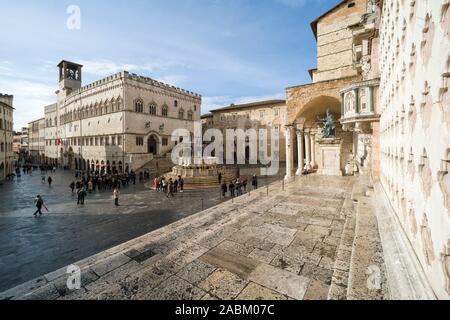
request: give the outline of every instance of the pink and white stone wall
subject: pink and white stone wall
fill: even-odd
[[[450,0],[384,0],[380,34],[380,44],[379,59],[381,73],[380,94],[380,107],[382,114],[380,124],[381,169],[381,182],[437,297],[443,299],[450,299],[450,173],[450,106]]]

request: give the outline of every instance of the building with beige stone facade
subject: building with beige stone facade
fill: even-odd
[[[33,121],[28,124],[29,138],[29,161],[35,164],[45,164],[45,117],[37,120]]]
[[[402,1],[344,0],[314,21],[312,27],[317,40],[317,69],[311,70],[312,83],[287,89],[288,122],[286,139],[287,177],[291,177],[297,169],[306,166],[320,174],[356,174],[370,177],[379,198],[387,201],[390,218],[389,232],[379,230],[386,237],[396,233],[404,241],[396,255],[385,258],[401,266],[407,255],[415,262],[418,279],[406,279],[415,291],[411,296],[450,299],[450,180],[448,172],[450,167],[450,102],[449,86],[450,68],[450,0],[425,1],[407,0]],[[335,138],[324,139],[320,131],[321,124],[316,118],[330,109],[338,121]]]
[[[242,104],[232,104],[229,106],[211,111],[211,115],[203,118],[205,119],[204,127],[222,130],[224,139],[224,154],[227,153],[226,147],[227,143],[225,129],[241,129],[245,130],[252,129],[267,129],[267,153],[270,157],[272,144],[277,142],[278,151],[274,156],[279,161],[284,162],[286,153],[285,148],[285,122],[287,109],[285,100],[268,100]],[[250,150],[250,141],[236,141],[236,143],[245,143],[245,159],[248,163]],[[279,141],[272,141],[271,136],[271,130],[275,130],[279,136]],[[266,147],[260,145],[259,136],[256,142],[258,150],[255,151],[259,156],[259,151]],[[236,145],[234,148],[237,151]]]
[[[378,91],[378,69],[375,62],[377,50],[375,39],[377,35],[377,20],[379,13],[372,10],[371,1],[362,0],[350,1],[344,0],[312,22],[311,26],[317,42],[317,68],[309,70],[313,83],[287,88],[286,164],[287,178],[301,174],[305,169],[323,174],[343,175],[358,172],[365,172],[370,175],[377,167],[378,159],[372,153],[372,132],[376,129],[379,116],[376,103]],[[341,120],[336,125],[335,139],[327,139],[321,132],[321,120],[328,110],[336,120]]]
[[[13,131],[13,114],[14,110],[13,105],[13,96],[11,95],[0,94],[0,181],[4,180],[9,174],[13,173],[14,169],[14,164],[13,139],[14,132]]]
[[[405,232],[436,296],[442,299],[450,299],[450,177],[448,173],[450,169],[450,95],[449,91],[450,75],[450,0],[418,1],[407,0],[401,1],[385,0],[384,4],[380,29],[380,47],[379,62],[381,71],[380,94],[380,104],[381,184],[398,219],[400,226]]]
[[[53,165],[57,165],[58,163],[58,128],[57,104],[52,104],[44,107],[45,121],[45,157],[44,162]]]
[[[59,88],[57,92],[57,103],[46,107],[44,120],[45,162],[80,170],[107,170],[120,172],[139,169],[158,158],[165,157],[179,141],[171,141],[173,130],[184,128],[193,133],[195,121],[200,121],[201,107],[201,95],[125,71],[107,77],[86,86],[82,86],[82,65],[63,60],[59,65]],[[36,148],[33,143],[36,134],[32,127],[30,131],[30,152]]]

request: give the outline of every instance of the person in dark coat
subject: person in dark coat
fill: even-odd
[[[222,195],[225,199],[227,190],[227,185],[225,181],[224,181],[221,186],[222,194]]]
[[[258,183],[257,176],[255,175],[253,175],[252,180],[252,185],[254,190],[256,190],[258,187]]]
[[[73,195],[74,192],[75,186],[75,181],[74,183],[73,180],[69,186]]]
[[[233,182],[231,181],[228,188],[229,188],[230,195],[231,197],[235,197],[235,186]]]
[[[48,210],[44,204],[44,202],[41,196],[39,195],[37,195],[36,200],[36,205],[37,209],[34,214],[35,218],[36,217],[38,213],[40,217],[42,214],[42,207],[44,207],[48,212]]]

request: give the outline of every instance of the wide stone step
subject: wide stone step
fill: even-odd
[[[347,300],[380,300],[384,299],[386,288],[385,274],[382,249],[380,237],[378,231],[378,225],[374,210],[371,202],[371,198],[365,197],[359,199],[356,212],[356,217],[355,236],[350,266]]]
[[[340,213],[340,217],[345,220],[343,230],[336,254],[336,259],[333,268],[333,273],[332,280],[328,296],[328,300],[346,300],[347,298],[348,279],[349,275],[351,258],[353,247],[355,228],[355,212],[353,202],[349,197],[345,201]]]

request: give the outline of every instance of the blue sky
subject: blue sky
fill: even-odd
[[[56,64],[63,59],[84,64],[83,85],[113,73],[125,70],[153,78],[202,94],[203,98],[202,112],[234,102],[238,103],[273,98],[284,98],[286,87],[310,82],[307,70],[316,66],[315,41],[309,23],[340,1],[338,0],[126,0],[103,1],[20,0],[13,1],[0,0],[2,15],[0,31],[0,93],[15,94],[15,129],[19,128],[34,119],[43,116],[43,106],[54,102],[58,78]],[[81,10],[81,30],[69,30],[65,24],[69,16],[66,11],[70,5],[77,5]]]

